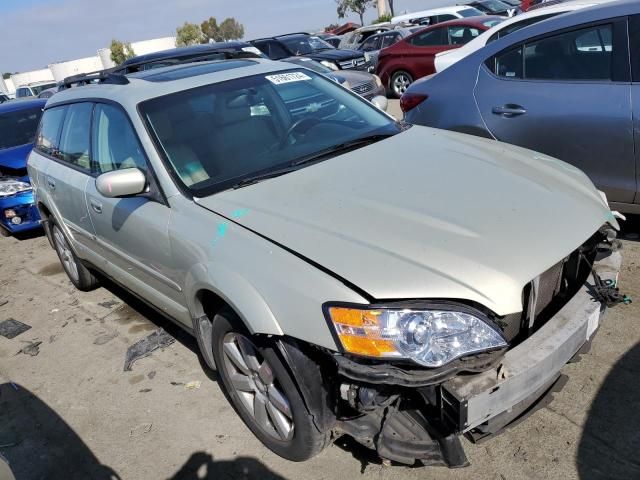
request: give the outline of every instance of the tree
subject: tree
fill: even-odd
[[[110,50],[111,50],[110,57],[112,61],[118,65],[122,63],[126,60],[135,56],[133,49],[130,43],[126,43],[115,39],[113,39],[111,43]]]
[[[363,25],[364,23],[364,12],[376,2],[376,0],[336,0],[337,6],[337,11],[339,18],[344,18],[349,11],[358,14],[360,18],[360,24]]]
[[[2,79],[4,79],[5,80],[10,78],[12,74],[13,73],[7,72],[6,72],[2,74]]]
[[[204,21],[200,26],[203,36],[201,40],[202,43],[207,43],[211,41],[216,42],[221,42],[240,39],[244,36],[244,26],[232,17],[226,19],[218,25],[216,17],[210,17],[209,19]]]
[[[182,26],[177,28],[176,31],[177,36],[176,43],[177,47],[192,45],[202,43],[206,43],[202,41],[204,37],[201,26],[191,23],[185,22]]]
[[[238,40],[244,37],[244,26],[240,23],[234,18],[230,17],[225,19],[220,25],[219,29],[222,37],[225,41],[234,40]]]

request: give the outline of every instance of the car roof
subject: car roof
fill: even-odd
[[[230,42],[220,42],[174,48],[146,54],[133,57],[126,60],[117,67],[124,67],[132,64],[143,63],[161,60],[167,58],[174,58],[180,56],[185,56],[203,54],[223,49],[239,49],[252,46],[247,42],[234,41]]]
[[[49,80],[45,81],[41,81],[33,82],[26,84],[25,84],[18,86],[18,88],[29,87],[44,85],[49,84],[55,84],[55,80]]]
[[[13,100],[0,104],[0,114],[5,113],[16,111],[24,110],[41,107],[42,109],[48,100],[44,99],[33,98],[31,99],[19,99]]]
[[[640,3],[636,0],[617,0],[615,1],[609,1],[581,9],[569,11],[518,30],[487,45],[498,51],[511,45],[533,37],[557,30],[609,18],[636,14],[640,12]],[[551,9],[561,7],[561,5],[555,5],[547,10],[547,13],[551,13]],[[541,13],[547,9],[539,9]]]
[[[68,89],[59,92],[49,99],[47,108],[64,103],[85,100],[94,100],[101,99],[114,101],[128,108],[135,109],[138,103],[149,99],[198,87],[251,76],[299,68],[290,63],[276,62],[259,58],[236,60],[225,60],[182,64],[139,72],[123,76],[117,76],[120,81],[112,83],[96,83]]]
[[[437,15],[439,14],[456,13],[462,10],[473,8],[468,5],[456,5],[458,6],[453,6],[436,8],[432,9],[413,12],[395,16],[392,18],[392,22],[396,23],[404,19],[408,19],[425,16]]]

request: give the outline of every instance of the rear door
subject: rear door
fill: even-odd
[[[404,50],[405,61],[409,69],[416,79],[431,74],[435,72],[434,59],[436,53],[453,48],[449,45],[448,34],[448,30],[445,25],[410,37],[406,42],[407,46]]]
[[[90,126],[93,103],[83,102],[47,109],[44,113],[36,144],[38,154],[48,157],[51,161],[48,165],[43,179],[39,179],[50,198],[58,220],[63,222],[67,232],[80,245],[92,249],[94,231],[88,213],[84,195],[85,186],[92,179],[90,160]]]
[[[629,27],[629,41],[632,65],[632,77],[631,98],[633,123],[636,169],[636,185],[640,186],[640,15],[630,16]],[[634,203],[640,204],[640,192],[636,192]]]
[[[94,111],[92,134],[92,157],[95,176],[114,170],[130,168],[138,168],[147,174],[149,188],[147,193],[125,198],[105,198],[96,189],[94,180],[86,184],[86,202],[91,220],[95,228],[98,248],[108,264],[106,268],[115,273],[120,282],[179,320],[184,318],[184,310],[179,305],[182,298],[180,286],[171,279],[173,265],[168,233],[168,225],[171,212],[156,183],[134,129],[126,113],[121,107],[110,104],[97,103]]]
[[[610,201],[632,203],[636,193],[636,166],[630,97],[631,91],[627,44],[627,19],[605,21],[547,34],[509,48],[489,59],[480,68],[475,94],[479,110],[487,127],[496,139],[535,150],[571,163],[584,171],[600,189],[604,190]]]

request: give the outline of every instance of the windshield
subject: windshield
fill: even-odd
[[[28,109],[0,114],[0,149],[5,149],[33,143],[42,113],[42,108],[32,108]]]
[[[501,12],[509,9],[509,6],[502,2],[498,0],[484,0],[477,3],[491,12]]]
[[[484,15],[484,13],[476,8],[470,7],[471,8],[466,8],[458,11],[457,13],[463,17],[471,17],[480,16]]]
[[[313,36],[296,36],[294,37],[280,37],[279,40],[286,45],[287,48],[296,55],[304,55],[319,51],[330,49],[334,49],[334,47],[320,38]]]
[[[233,187],[247,179],[297,165],[303,169],[303,162],[336,149],[336,156],[343,145],[373,136],[386,136],[398,133],[401,129],[392,119],[368,103],[320,75],[300,69],[242,78],[179,92],[144,102],[140,106],[140,111],[176,178],[195,196],[205,196]],[[321,159],[331,158],[330,153]]]
[[[48,84],[33,86],[30,87],[35,97],[36,96],[37,96],[43,91],[50,88],[56,87],[56,83],[48,83]]]
[[[502,22],[504,20],[502,19],[494,19],[496,18],[482,21],[482,24],[487,27],[490,28]]]

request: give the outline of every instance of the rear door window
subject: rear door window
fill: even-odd
[[[366,52],[371,51],[378,50],[380,49],[381,37],[371,37],[365,41],[362,45],[361,50]]]
[[[400,34],[396,32],[396,33],[387,34],[382,37],[382,43],[380,48],[385,48],[390,46],[396,43],[400,40]]]
[[[60,139],[60,158],[64,161],[88,172],[91,170],[89,151],[90,149],[90,129],[93,104],[89,103],[80,103],[69,105]]]
[[[448,29],[448,43],[451,45],[463,45],[469,42],[478,36],[480,33],[479,29],[471,27],[463,26],[449,26]]]
[[[446,28],[435,28],[437,29],[414,35],[408,42],[415,46],[423,47],[443,45],[447,45]]]
[[[612,23],[575,30],[557,35],[549,36],[536,41],[530,42],[500,54],[488,60],[487,65],[496,75],[508,78],[521,78],[537,80],[579,81],[612,80],[613,76],[613,60],[614,48]]]
[[[44,113],[41,120],[40,129],[37,135],[35,149],[40,152],[54,157],[59,158],[59,137],[61,128],[67,108],[66,106],[47,109]]]

